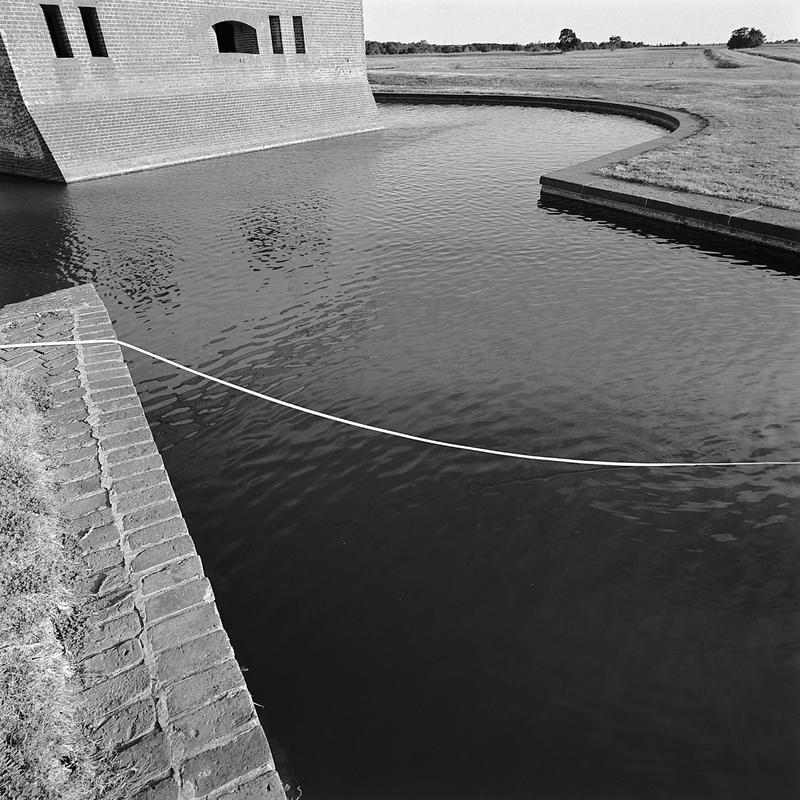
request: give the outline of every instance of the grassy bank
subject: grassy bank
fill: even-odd
[[[75,696],[77,685],[56,629],[70,617],[70,598],[61,577],[65,567],[64,538],[42,456],[42,392],[9,369],[0,368],[0,797],[18,800],[77,800],[96,796],[97,778],[90,744],[77,720]]]
[[[604,173],[619,178],[800,212],[800,65],[790,61],[756,57],[744,51],[729,51],[723,47],[701,46],[600,51],[583,51],[554,56],[522,53],[463,54],[438,56],[372,56],[368,58],[369,79],[374,89],[426,91],[489,91],[582,97],[652,104],[691,112],[705,117],[710,125],[697,135],[608,168]],[[761,48],[758,53],[783,59],[800,57],[798,44]]]

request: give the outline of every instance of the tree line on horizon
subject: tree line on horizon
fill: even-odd
[[[366,55],[397,55],[423,53],[458,53],[504,51],[552,52],[557,53],[562,51],[559,42],[532,42],[527,44],[513,43],[477,42],[462,44],[432,44],[425,40],[409,43],[394,41],[383,42],[366,40]],[[622,49],[651,46],[641,42],[635,42],[624,40],[617,36],[611,36],[609,40],[599,43],[591,41],[580,41],[579,46],[573,49],[587,50]]]
[[[582,41],[571,28],[563,28],[557,41],[547,42],[538,41],[525,44],[515,43],[483,42],[475,42],[463,44],[434,44],[424,40],[408,43],[396,41],[384,41],[366,40],[366,55],[395,55],[435,53],[459,53],[505,51],[517,52],[560,53],[578,50],[608,50],[650,47],[685,47],[690,45],[686,42],[654,45],[626,40],[617,35],[610,36],[608,40],[599,43],[592,41]],[[733,31],[726,45],[730,49],[751,48],[761,46],[767,39],[759,29],[743,27]],[[777,43],[798,43],[798,38],[777,41]]]

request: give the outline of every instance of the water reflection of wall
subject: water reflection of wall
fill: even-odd
[[[2,248],[0,279],[9,293],[8,300],[40,294],[53,288],[92,281],[111,305],[120,304],[137,309],[152,303],[170,304],[175,302],[180,289],[169,279],[177,257],[171,233],[168,210],[162,206],[149,206],[141,198],[129,197],[115,187],[94,184],[68,188],[31,184],[22,180],[6,179],[0,192],[0,241]]]

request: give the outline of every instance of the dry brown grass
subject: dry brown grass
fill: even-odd
[[[703,46],[602,51],[585,51],[561,55],[499,54],[460,54],[456,56],[373,56],[368,58],[369,79],[376,90],[403,89],[417,91],[489,91],[582,97],[651,104],[698,113],[710,122],[706,129],[697,135],[606,169],[605,174],[629,180],[752,203],[800,211],[800,65],[754,56],[747,52]],[[786,58],[800,50],[795,44],[762,48],[763,52]]]
[[[0,797],[16,800],[81,800],[97,796],[97,762],[93,748],[82,729],[76,714],[76,680],[56,628],[71,613],[71,599],[61,580],[64,568],[63,535],[41,453],[42,417],[33,398],[47,395],[30,386],[20,375],[0,367]]]

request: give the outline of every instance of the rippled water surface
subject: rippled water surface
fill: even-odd
[[[236,649],[288,780],[311,798],[789,798],[798,794],[800,627],[797,468],[652,471],[563,468],[443,451],[344,428],[265,405],[135,356],[132,371]],[[412,433],[497,448],[592,459],[729,460],[797,458],[800,441],[800,286],[791,261],[709,239],[675,240],[669,230],[538,206],[540,173],[660,135],[642,122],[540,109],[399,106],[381,109],[385,131],[59,188],[5,178],[0,183],[0,302],[17,300],[78,282],[94,281],[122,338],[231,380],[317,409]]]

